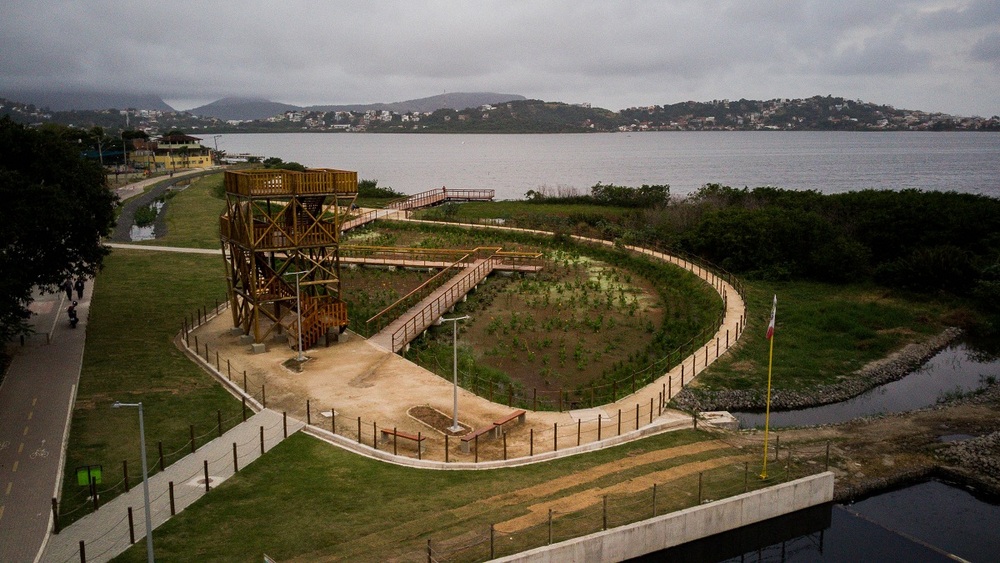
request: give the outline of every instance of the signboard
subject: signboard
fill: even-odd
[[[98,486],[102,483],[102,465],[89,465],[76,468],[77,481],[79,486],[89,486],[92,478]]]

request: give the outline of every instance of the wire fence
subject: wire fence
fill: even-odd
[[[579,509],[570,511],[559,510],[557,501],[549,502],[549,508],[534,506],[529,518],[515,517],[505,522],[477,525],[454,533],[452,537],[439,537],[428,539],[425,546],[414,545],[412,549],[425,551],[427,560],[440,563],[485,561],[639,522],[681,510],[755,491],[825,471],[824,467],[811,458],[796,458],[790,452],[780,460],[767,478],[762,478],[750,462],[724,464],[710,469],[687,473],[671,480],[657,482],[641,487],[627,487],[592,498],[593,502]]]

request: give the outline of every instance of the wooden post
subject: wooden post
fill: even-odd
[[[232,445],[233,449],[233,456],[234,474],[239,472],[238,460],[237,443],[233,441]]]
[[[287,412],[283,410],[282,414],[283,418],[282,422],[283,426],[283,438],[287,438],[288,437],[287,420]]]
[[[373,447],[374,449],[378,449],[377,444],[377,434],[378,434],[376,421],[373,420],[372,426],[373,430]]]
[[[397,434],[396,436],[397,429],[395,426],[393,429],[393,455],[398,455],[397,444]],[[419,441],[418,443],[418,452],[419,450]]]
[[[171,516],[176,515],[175,498],[174,493],[174,484],[172,480],[168,484],[169,497],[170,507],[170,512]],[[149,538],[146,539],[149,541]]]
[[[265,446],[264,427],[260,426],[259,436],[260,448],[261,455],[265,454]]]
[[[80,540],[79,543],[79,547],[80,559],[81,563],[86,563],[86,557],[85,544],[84,540]]]
[[[52,500],[53,526],[53,533],[58,534],[60,530],[59,527],[59,521],[58,500],[53,497]]]
[[[603,495],[602,500],[602,530],[607,530],[607,495]]]
[[[650,406],[649,419],[649,423],[651,424],[653,420],[653,403],[654,399],[650,396]]]
[[[581,444],[581,435],[582,423],[582,419],[578,419],[577,438],[577,446],[579,447]]]
[[[620,437],[621,433],[621,425],[622,413],[620,408],[618,409],[617,422],[617,433]]]
[[[530,429],[529,430],[529,456],[533,456],[533,428],[532,428]]]
[[[558,424],[556,421],[554,424],[554,433],[553,438],[554,446],[553,451],[558,451]]]
[[[552,527],[552,523],[553,519],[552,518],[553,511],[550,507],[548,510],[548,545],[552,544],[553,531]]]
[[[335,408],[331,406],[331,430],[332,434],[336,435],[336,425],[335,420],[336,422],[335,413]]]
[[[218,349],[215,354],[216,358],[216,366],[218,372],[221,368],[220,365],[220,360],[219,353]]]
[[[130,505],[127,509],[128,524],[129,530],[130,545],[135,543],[134,523],[133,514],[133,510]]]
[[[232,381],[231,370],[231,363],[230,359],[227,359],[227,377],[229,381]]]
[[[243,372],[243,388],[245,394],[247,391],[247,373],[245,369]]]
[[[598,417],[597,438],[598,443],[601,439],[602,425],[602,416],[599,412]]]
[[[480,435],[476,434],[474,440],[474,449],[475,447],[474,462],[478,464],[478,442],[479,436]]]
[[[417,450],[417,456],[418,460],[422,460],[422,432],[418,431]]]
[[[205,483],[205,487],[206,493],[210,491],[210,484],[208,468],[208,463],[207,459],[203,461],[204,473]]]
[[[655,483],[653,484],[652,495],[653,513],[653,517],[656,517],[657,513],[657,484]]]
[[[449,463],[449,435],[445,433],[445,463]]]
[[[361,419],[361,416],[357,416],[357,427],[358,443],[361,444],[362,442]]]
[[[164,458],[162,441],[158,441],[159,460],[160,470],[163,471],[165,466],[164,463]]]
[[[639,405],[640,404],[636,403],[635,408],[635,429],[638,430],[639,426],[639,418],[640,414],[639,409]]]
[[[310,400],[307,399],[306,405],[307,407],[307,425],[311,425],[311,417]]]

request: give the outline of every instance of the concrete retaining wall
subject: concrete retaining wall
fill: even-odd
[[[655,518],[539,548],[495,560],[505,562],[576,562],[621,561],[682,544],[827,502],[833,499],[834,475],[829,471],[787,483],[694,507]]]

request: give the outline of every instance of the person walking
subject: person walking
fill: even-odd
[[[75,282],[74,286],[77,292],[78,299],[82,299],[85,287],[85,283],[83,277],[78,277]]]
[[[61,287],[65,292],[68,300],[72,300],[73,284],[71,280],[67,278],[63,283]]]

